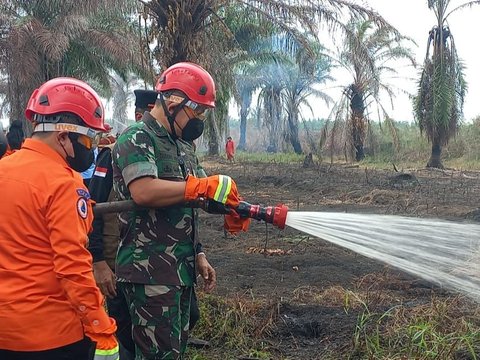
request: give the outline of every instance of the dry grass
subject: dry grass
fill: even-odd
[[[241,352],[262,351],[264,346],[261,339],[266,338],[270,333],[278,316],[278,303],[262,299],[256,299],[248,297],[244,295],[236,295],[225,298],[209,294],[199,293],[198,298],[200,306],[201,318],[194,330],[193,335],[194,336],[210,340],[215,347]]]

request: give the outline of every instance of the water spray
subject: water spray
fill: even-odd
[[[202,209],[212,214],[231,214],[234,210],[240,217],[260,220],[282,229],[287,226],[322,239],[370,258],[386,263],[399,269],[425,279],[440,286],[459,291],[480,302],[480,224],[458,223],[443,220],[384,215],[323,212],[313,212],[289,211],[288,207],[282,204],[275,206],[264,206],[251,204],[243,201],[234,209],[209,199],[199,199],[193,202],[179,205]],[[94,206],[95,215],[111,212],[147,209],[138,207],[133,201],[122,201],[110,203],[102,203]]]

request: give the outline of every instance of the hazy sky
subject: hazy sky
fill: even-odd
[[[389,23],[397,28],[402,34],[411,38],[416,42],[418,46],[411,45],[419,68],[405,67],[399,66],[399,76],[411,78],[415,80],[398,80],[395,84],[411,93],[416,93],[418,75],[425,56],[429,30],[436,24],[435,14],[427,8],[427,0],[403,0],[399,1],[387,0],[364,0],[367,4],[385,18]],[[476,38],[475,24],[480,20],[480,5],[453,13],[448,19],[448,24],[453,35],[459,56],[464,61],[466,79],[468,83],[468,92],[465,99],[464,114],[466,121],[480,114],[480,69],[479,65],[480,55],[480,43]],[[396,120],[409,120],[413,119],[411,102],[406,95],[398,95],[394,102],[394,109],[387,112]],[[461,4],[467,0],[451,0],[450,10]]]

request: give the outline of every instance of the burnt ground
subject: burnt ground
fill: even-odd
[[[447,298],[455,295],[419,279],[337,246],[287,227],[284,231],[254,220],[249,230],[234,237],[223,233],[221,217],[202,213],[201,218],[201,236],[210,261],[218,272],[218,286],[215,293],[224,297],[245,296],[254,299],[262,299],[276,305],[276,309],[266,341],[269,353],[274,354],[275,359],[304,359],[345,358],[345,354],[352,346],[352,340],[361,306],[350,306],[350,311],[345,311],[346,294],[360,294],[370,308],[382,312],[396,305],[413,306],[430,303],[433,298]],[[403,173],[337,164],[325,164],[304,168],[299,164],[260,163],[228,164],[224,160],[203,162],[209,174],[226,174],[234,178],[243,197],[247,202],[274,205],[280,203],[288,205],[291,210],[304,210],[370,213],[476,220],[480,216],[475,212],[480,202],[480,173],[448,170],[444,171],[411,169]],[[286,254],[266,256],[260,252],[265,248]],[[213,351],[207,358],[217,358],[218,351]]]

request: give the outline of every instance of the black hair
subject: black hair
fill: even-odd
[[[16,150],[20,149],[23,142],[25,138],[25,135],[23,129],[22,123],[20,120],[16,120],[12,122],[10,126],[9,131],[6,136],[8,143],[9,146],[11,150]]]

